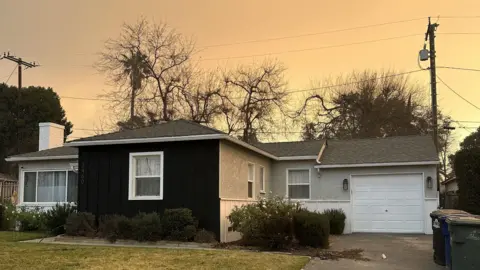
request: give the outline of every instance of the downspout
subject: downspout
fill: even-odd
[[[321,164],[321,159],[323,155],[323,153],[325,149],[328,145],[327,139],[325,139],[324,143],[323,143],[316,160],[317,164]],[[319,173],[320,172],[320,168],[317,168],[317,172]]]

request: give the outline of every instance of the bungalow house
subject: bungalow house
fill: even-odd
[[[329,208],[342,208],[347,216],[345,233],[360,232],[403,233],[432,233],[429,213],[437,208],[436,167],[439,162],[431,136],[407,136],[372,139],[336,140],[248,144],[217,130],[185,120],[176,120],[154,126],[79,139],[61,146],[63,130],[61,126],[49,123],[40,123],[39,151],[10,157],[6,160],[19,163],[19,204],[49,206],[59,202],[76,202],[80,211],[93,212],[96,216],[115,213],[132,216],[139,212],[163,212],[165,208],[189,207],[199,220],[199,226],[214,232],[221,241],[237,240],[240,235],[232,230],[226,217],[234,207],[251,202],[262,196],[270,194],[280,195],[301,201],[308,209],[322,211]]]

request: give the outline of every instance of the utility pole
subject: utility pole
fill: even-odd
[[[0,60],[2,59],[6,59],[11,61],[17,64],[18,66],[18,80],[17,101],[17,144],[16,146],[17,150],[17,154],[19,154],[20,150],[19,148],[21,139],[20,128],[19,120],[23,118],[21,117],[20,104],[21,99],[22,79],[22,66],[25,66],[25,69],[30,68],[37,67],[38,65],[34,62],[32,63],[23,61],[22,58],[16,57],[12,55],[11,56],[9,52],[8,53],[4,53]]]
[[[429,16],[427,30],[425,34],[425,42],[423,50],[420,51],[419,56],[420,60],[423,61],[430,60],[430,66],[431,94],[432,118],[433,137],[435,146],[438,154],[439,147],[438,144],[438,131],[437,108],[437,98],[436,75],[436,62],[435,39],[435,32],[439,24],[435,23],[431,24],[431,19]],[[437,168],[437,191],[441,190],[440,189],[440,183],[439,174]],[[429,41],[429,50],[426,49],[426,42]]]

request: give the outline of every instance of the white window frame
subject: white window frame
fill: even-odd
[[[163,177],[164,155],[164,151],[158,151],[154,152],[140,152],[130,153],[129,158],[129,195],[128,200],[163,200],[163,194],[164,184],[163,186],[164,181]],[[135,172],[134,159],[138,156],[160,156],[160,175],[148,176],[135,176]],[[160,196],[137,196],[135,191],[136,183],[135,179],[138,178],[142,178],[142,177],[146,178],[159,177],[160,179]]]
[[[260,183],[260,193],[265,194],[265,167],[263,166],[259,166],[260,178],[261,176]]]
[[[310,200],[311,198],[312,187],[311,184],[311,169],[309,168],[287,168],[286,171],[286,191],[285,193],[287,198],[289,198],[292,200],[299,201],[303,201]],[[289,194],[289,186],[291,185],[308,185],[309,187],[309,197],[307,198],[303,198],[299,199],[295,198],[290,198],[288,192]],[[289,184],[289,171],[308,171],[308,184]]]
[[[247,198],[252,199],[256,198],[255,197],[255,164],[251,162],[248,162],[247,165]],[[248,183],[252,182],[252,197],[249,197],[248,194]],[[250,165],[252,165],[253,171],[253,179],[250,179],[250,175],[249,170]]]
[[[68,173],[74,171],[70,169],[30,169],[26,170],[21,170],[21,178],[20,185],[18,188],[19,192],[18,197],[18,201],[20,206],[43,206],[43,205],[47,206],[59,204],[72,203],[76,204],[78,202],[68,202]],[[38,174],[41,172],[65,172],[66,174],[65,198],[65,201],[57,202],[37,202],[38,193],[37,195],[38,189]],[[25,178],[25,173],[36,173],[35,185],[35,202],[24,202]],[[77,181],[79,180],[77,177]]]

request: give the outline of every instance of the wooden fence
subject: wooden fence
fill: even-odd
[[[0,181],[0,203],[8,202],[12,200],[12,196],[15,194],[18,194],[18,182],[16,181],[10,181],[6,180],[8,181]]]

